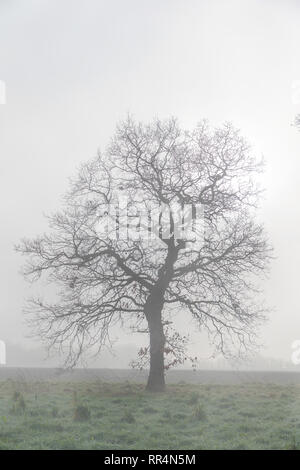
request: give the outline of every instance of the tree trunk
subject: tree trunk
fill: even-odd
[[[164,391],[165,387],[164,362],[164,354],[165,338],[164,334],[161,314],[161,310],[151,311],[151,316],[147,315],[148,322],[150,335],[150,370],[146,390],[154,392],[159,392]]]

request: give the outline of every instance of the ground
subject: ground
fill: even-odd
[[[204,384],[192,385],[181,383],[168,385],[166,393],[154,394],[145,392],[142,384],[126,383],[107,383],[98,379],[91,382],[65,382],[61,380],[36,381],[5,379],[0,382],[0,449],[180,449],[292,449],[300,447],[300,386],[296,384],[245,383],[239,384]]]

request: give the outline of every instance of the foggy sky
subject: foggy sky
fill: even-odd
[[[194,127],[201,118],[207,118],[213,126],[231,120],[252,145],[254,154],[265,156],[266,170],[263,180],[266,191],[262,214],[276,255],[266,287],[266,295],[269,305],[274,308],[261,334],[264,355],[287,358],[291,355],[291,343],[300,336],[299,279],[300,253],[300,213],[298,205],[300,193],[300,134],[291,124],[300,107],[292,98],[294,82],[300,79],[300,2],[296,0],[106,0],[0,0],[0,80],[6,81],[7,103],[0,106],[0,171],[1,257],[0,339],[21,345],[31,346],[22,312],[24,301],[32,288],[18,274],[23,261],[12,248],[24,236],[34,236],[46,230],[47,224],[43,214],[56,210],[67,187],[69,177],[75,174],[80,163],[94,156],[98,148],[104,149],[118,120],[130,113],[138,120],[148,121],[155,117],[177,116],[183,128]],[[203,355],[208,353],[204,334],[193,339],[193,349]],[[124,343],[132,341],[130,336],[116,332]]]

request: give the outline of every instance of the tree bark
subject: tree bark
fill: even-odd
[[[162,320],[162,312],[165,300],[164,298],[166,290],[172,278],[174,270],[174,263],[176,262],[181,245],[175,246],[173,237],[168,242],[168,253],[164,264],[160,269],[158,273],[158,279],[156,285],[152,290],[146,302],[144,312],[148,322],[150,337],[150,370],[146,390],[157,392],[164,391],[165,387],[164,352],[165,344],[165,338]],[[173,218],[170,225],[172,230],[174,230]]]
[[[162,308],[163,304],[160,302],[150,302],[150,307],[149,304],[145,315],[148,321],[150,337],[150,370],[146,390],[154,392],[160,392],[164,391],[165,387],[164,355],[165,337],[163,329],[162,316]]]

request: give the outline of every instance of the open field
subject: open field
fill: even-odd
[[[69,371],[64,369],[46,368],[32,368],[0,367],[0,382],[8,379],[16,381],[33,382],[54,380],[61,382],[95,382],[100,380],[104,382],[115,383],[122,383],[128,381],[134,383],[146,383],[148,372],[131,369],[108,369],[77,368]],[[287,384],[300,384],[300,371],[294,367],[294,371],[288,370],[275,371],[273,370],[209,370],[198,369],[194,370],[174,369],[166,372],[166,382],[169,384],[177,384],[184,381],[189,384],[231,384],[254,383]]]
[[[237,383],[189,384],[182,382],[168,385],[166,393],[154,395],[144,392],[142,384],[129,382],[109,383],[99,379],[85,381],[57,380],[53,378],[46,380],[25,380],[21,377],[17,378],[2,378],[0,385],[0,449],[287,449],[300,448],[300,384],[294,383],[274,384],[260,381],[256,383]]]

